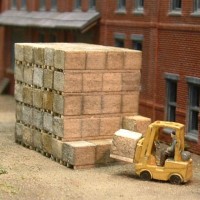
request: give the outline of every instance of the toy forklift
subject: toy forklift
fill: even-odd
[[[137,142],[136,149],[134,157],[135,167],[135,172],[141,179],[146,180],[156,179],[165,181],[169,180],[173,184],[180,184],[189,181],[192,177],[192,161],[190,153],[188,151],[184,151],[184,142],[185,126],[182,124],[174,122],[162,121],[155,121],[154,123],[150,124],[144,137]],[[159,134],[161,130],[168,130],[174,130],[176,139],[176,142],[174,150],[174,156],[166,159],[163,166],[160,166],[159,161],[155,153],[155,146],[159,141]]]

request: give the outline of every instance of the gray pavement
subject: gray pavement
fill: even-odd
[[[13,96],[5,95],[0,95],[0,131],[6,130],[7,131],[12,131],[14,129],[15,115],[15,101]]]

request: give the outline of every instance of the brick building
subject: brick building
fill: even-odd
[[[140,97],[140,114],[150,117],[154,120],[157,119],[173,121],[177,121],[186,124],[186,139],[191,150],[200,153],[200,145],[199,122],[200,118],[199,113],[200,72],[199,67],[200,62],[198,61],[197,57],[200,52],[198,48],[200,40],[199,34],[200,28],[199,24],[200,20],[200,1],[196,0],[183,1],[179,0],[169,0],[165,1],[155,0],[146,0],[122,1],[109,1],[111,4],[104,4],[104,9],[102,9],[100,43],[103,44],[137,49],[143,51],[142,78],[142,87]]]
[[[1,9],[0,22],[1,26],[0,33],[0,51],[1,55],[0,64],[0,78],[9,77],[11,85],[13,85],[13,64],[12,59],[13,51],[10,50],[14,42],[52,42],[56,41],[97,43],[107,45],[137,49],[143,51],[143,60],[141,73],[142,77],[142,85],[140,97],[140,114],[150,117],[154,120],[158,119],[162,120],[177,121],[186,124],[186,139],[192,151],[200,154],[200,136],[199,131],[200,125],[199,104],[200,72],[199,68],[200,62],[198,58],[200,51],[198,47],[200,43],[200,0],[189,0],[185,1],[177,0],[168,0],[164,1],[158,0],[98,0],[94,1],[86,0],[60,0],[54,1],[46,0],[46,5],[44,6],[44,1],[18,0],[19,1],[3,0],[1,4]],[[33,12],[29,11],[35,11],[36,15],[42,17],[51,13],[63,14],[63,16],[69,14],[76,14],[71,23],[66,23],[62,26],[51,26],[54,19],[52,18],[47,22],[34,23],[30,21]],[[85,22],[85,26],[76,26],[77,15],[83,17],[86,12],[89,16]],[[19,18],[24,11],[27,17],[26,23],[24,23],[24,17]],[[8,18],[9,12],[14,13],[15,19]],[[8,91],[13,92],[12,86]]]
[[[1,43],[0,48],[1,57],[0,66],[0,81],[4,78],[3,84],[6,88],[6,82],[8,86],[7,90],[9,93],[13,93],[14,79],[13,80],[14,62],[14,43],[19,42],[74,42],[97,43],[98,39],[98,25],[99,13],[95,9],[95,1],[89,0],[80,1],[68,0],[69,1],[59,0],[5,0],[0,2],[1,6],[0,25],[1,23],[0,32]],[[5,78],[10,79],[7,83]]]

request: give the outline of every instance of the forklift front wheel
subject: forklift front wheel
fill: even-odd
[[[171,184],[180,185],[182,182],[182,178],[178,175],[171,175],[169,180]]]
[[[142,171],[140,174],[140,178],[145,181],[150,181],[152,177],[151,176],[150,172],[148,171]]]

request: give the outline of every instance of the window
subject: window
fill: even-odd
[[[39,7],[40,11],[45,11],[46,9],[45,0],[39,0]]]
[[[12,0],[11,5],[11,9],[16,9],[17,7],[17,0]]]
[[[126,9],[126,0],[118,0],[117,10],[119,11],[123,11],[123,13]]]
[[[77,10],[81,10],[81,0],[75,0],[75,9]]]
[[[21,8],[19,9],[26,9],[26,0],[21,0]]]
[[[136,11],[143,12],[144,8],[144,0],[135,0],[135,11],[138,12]]]
[[[176,121],[176,114],[177,98],[177,87],[178,75],[167,73],[165,74],[166,84],[166,120],[169,121]]]
[[[90,0],[89,5],[89,9],[95,10],[96,6],[96,0]]]
[[[135,51],[136,50],[142,51],[142,41],[133,40],[132,43],[132,47]]]
[[[39,42],[45,42],[45,33],[43,32],[39,32],[38,41]]]
[[[57,0],[51,0],[51,9],[52,11],[56,11],[57,9]]]
[[[50,33],[50,39],[49,37],[50,41],[51,42],[57,42],[57,38],[55,33]]]
[[[125,37],[125,34],[121,33],[116,33],[114,34],[115,42],[115,46],[118,47],[122,47],[122,49],[125,45],[124,44]]]
[[[200,106],[199,102],[200,100],[199,95],[200,97],[200,78],[191,77],[187,77],[188,89],[189,89],[188,110],[188,122],[187,120],[188,126],[188,133],[187,137],[190,139],[197,141],[198,139],[198,118]]]
[[[11,55],[10,66],[9,66],[11,70],[14,70],[15,62],[15,58],[14,54],[15,56],[14,49],[15,43],[22,43],[27,41],[26,36],[25,30],[21,28],[11,28],[10,30],[11,36],[10,41],[11,39]]]
[[[118,47],[122,47],[123,49],[124,45],[124,40],[122,39],[117,39],[116,37],[115,42],[115,46]]]
[[[143,45],[142,46],[143,40],[143,35],[136,34],[132,34],[131,36],[132,44],[132,49],[142,51]]]
[[[194,0],[194,12],[200,12],[200,0]]]
[[[172,11],[181,11],[182,4],[181,6],[182,3],[182,0],[172,0]]]

